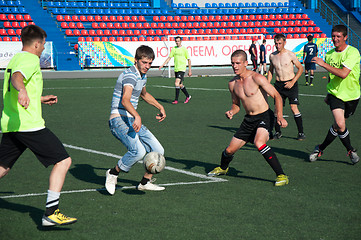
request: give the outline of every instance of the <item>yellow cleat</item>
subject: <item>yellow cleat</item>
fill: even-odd
[[[275,182],[275,186],[283,186],[289,183],[289,181],[288,176],[284,175],[285,174],[282,174],[278,175]]]
[[[211,176],[211,177],[215,176],[224,175],[228,172],[229,168],[228,168],[225,170],[224,170],[220,167],[216,167],[216,168],[207,174],[207,176]]]
[[[47,226],[62,225],[66,225],[74,223],[78,220],[75,218],[68,217],[62,214],[58,208],[52,215],[46,216],[44,215],[42,219],[42,226]]]

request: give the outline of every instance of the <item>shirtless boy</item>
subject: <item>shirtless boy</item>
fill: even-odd
[[[303,129],[302,116],[298,108],[299,103],[298,90],[298,82],[297,82],[303,71],[303,67],[293,52],[288,50],[284,48],[286,43],[286,37],[282,34],[277,34],[274,38],[275,46],[277,50],[270,55],[270,65],[268,73],[268,81],[271,82],[273,75],[273,71],[275,70],[275,75],[276,81],[274,85],[276,89],[282,97],[284,106],[286,98],[288,98],[291,109],[293,113],[294,117],[298,130],[297,140],[303,140],[306,138]],[[274,134],[274,138],[278,139],[282,137],[280,126],[276,121],[275,126],[276,133]],[[294,72],[294,65],[298,69],[296,75]]]
[[[232,119],[234,115],[239,112],[241,101],[246,113],[244,119],[240,127],[233,137],[229,145],[222,153],[220,166],[208,173],[208,176],[216,176],[226,174],[229,169],[229,165],[232,160],[235,153],[248,142],[254,143],[254,144],[265,159],[272,168],[276,174],[277,178],[275,182],[275,186],[282,186],[288,184],[288,176],[285,175],[281,166],[274,152],[266,143],[269,139],[269,133],[272,129],[272,125],[274,114],[267,102],[267,94],[275,99],[275,110],[278,124],[283,127],[286,127],[288,123],[283,117],[282,98],[273,86],[269,83],[265,77],[258,73],[246,69],[248,63],[246,53],[242,50],[237,50],[231,56],[231,61],[233,70],[236,75],[228,84],[232,99],[232,108],[224,114],[228,119]]]

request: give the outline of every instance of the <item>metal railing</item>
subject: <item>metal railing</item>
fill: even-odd
[[[349,44],[360,50],[361,50],[361,40],[360,36],[355,33],[346,22],[341,19],[323,0],[319,0],[318,3],[318,10],[322,17],[325,18],[328,23],[333,26],[340,24],[342,24],[348,27],[348,44]]]

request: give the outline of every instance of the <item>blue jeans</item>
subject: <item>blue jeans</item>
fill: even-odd
[[[133,129],[132,125],[134,121],[134,118],[125,117],[126,116],[116,117],[110,120],[109,121],[109,126],[112,133],[117,139],[121,141],[128,151],[118,162],[118,166],[121,170],[128,173],[130,169],[137,161],[142,160],[146,153],[154,151],[160,153],[164,155],[164,149],[154,135],[143,125],[141,127],[138,133]]]

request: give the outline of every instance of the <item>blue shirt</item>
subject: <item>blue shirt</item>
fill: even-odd
[[[317,45],[314,43],[308,43],[304,46],[304,50],[303,50],[306,55],[306,57],[304,61],[306,63],[310,63],[312,59],[312,58],[317,56],[318,50]]]
[[[261,46],[260,44],[260,60],[263,60],[265,63],[266,59],[266,49],[263,43]]]
[[[142,90],[146,85],[147,78],[145,73],[142,77],[139,72],[134,65],[133,66],[124,71],[118,78],[114,89],[113,96],[111,104],[111,114],[119,114],[124,116],[133,117],[124,107],[121,102],[123,95],[123,90],[124,86],[131,86],[133,89],[130,101],[134,108],[137,109],[138,104],[140,95]]]

